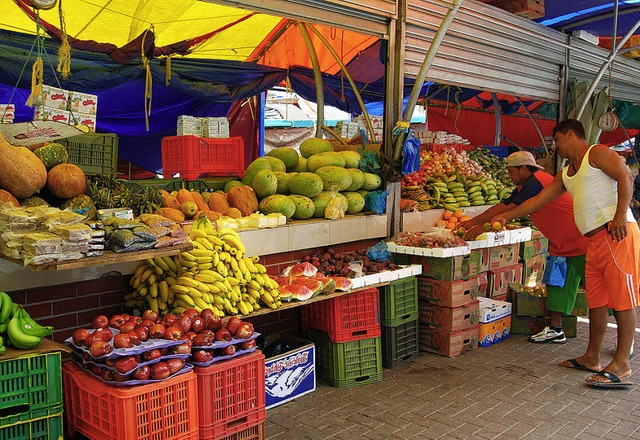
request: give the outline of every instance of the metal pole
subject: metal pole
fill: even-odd
[[[312,63],[314,75],[316,95],[316,103],[317,107],[316,111],[317,117],[315,138],[322,138],[322,127],[324,124],[324,101],[323,80],[316,52],[314,48],[305,24],[301,22],[296,22],[299,28],[307,48]]]
[[[499,146],[500,142],[501,128],[501,109],[497,97],[496,93],[492,92],[491,91],[491,95],[493,103],[495,115],[496,124],[496,128],[494,142],[494,146]]]
[[[516,99],[521,105],[527,114],[529,118],[532,122],[537,132],[540,137],[546,153],[548,154],[549,152],[547,148],[545,140],[543,135],[536,121],[531,113],[519,97],[516,97]]]

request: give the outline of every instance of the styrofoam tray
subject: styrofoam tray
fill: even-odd
[[[439,257],[441,258],[462,255],[466,255],[470,254],[470,246],[463,246],[448,248],[425,248],[405,246],[399,246],[392,242],[387,242],[388,251],[394,253],[434,257]]]

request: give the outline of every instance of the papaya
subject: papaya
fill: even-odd
[[[209,208],[213,211],[216,211],[222,213],[231,207],[226,194],[219,192],[215,192],[210,195],[208,203]]]
[[[211,221],[216,221],[222,217],[222,214],[218,212],[212,211],[208,209],[207,210],[203,210],[199,211],[194,215],[194,219],[198,219],[201,215],[203,215]]]
[[[238,208],[231,207],[224,212],[223,211],[223,215],[236,219],[242,217],[242,214]]]
[[[181,206],[184,202],[190,201],[188,202],[194,202],[194,200],[192,194],[189,190],[183,188],[179,190],[176,196]]]
[[[177,223],[185,222],[185,215],[181,210],[173,208],[168,207],[164,207],[159,209],[157,213]]]
[[[180,203],[176,197],[171,195],[171,194],[164,190],[161,190],[162,200],[163,207],[173,208],[176,209],[180,209],[181,204]]]
[[[198,208],[199,211],[209,210],[209,206],[208,205],[205,201],[203,197],[199,192],[195,191],[191,191],[191,195]]]

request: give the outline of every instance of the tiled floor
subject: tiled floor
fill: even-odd
[[[640,386],[635,386],[625,390],[603,390],[591,388],[582,383],[589,373],[558,367],[558,361],[582,355],[587,345],[587,322],[579,322],[578,339],[569,339],[567,344],[541,345],[528,343],[525,336],[518,335],[488,348],[479,348],[455,358],[450,358],[424,353],[413,363],[390,370],[385,369],[383,382],[338,390],[320,382],[316,391],[279,407],[267,411],[266,431],[268,439],[288,440],[307,439],[551,439],[640,439]],[[610,326],[603,351],[602,364],[607,365],[615,345],[615,328]],[[640,366],[640,356],[631,362],[635,372]],[[640,375],[635,373],[629,380],[640,385]],[[636,332],[636,350],[640,345],[640,335]]]

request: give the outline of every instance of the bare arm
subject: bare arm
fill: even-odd
[[[508,221],[515,218],[519,218],[537,211],[550,202],[556,199],[566,192],[565,188],[562,181],[562,170],[555,177],[553,181],[538,194],[519,205],[491,219],[492,222],[499,221],[504,224]]]
[[[631,202],[633,190],[633,178],[623,159],[617,153],[606,146],[601,144],[593,147],[589,156],[591,165],[601,170],[612,179],[617,182],[618,197],[616,211],[614,217],[610,223],[609,228],[612,238],[617,241],[624,239],[627,234],[627,211]]]

